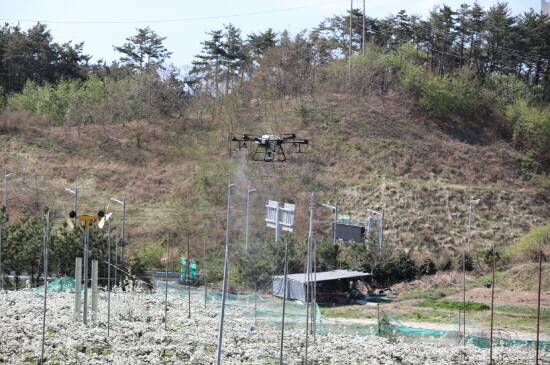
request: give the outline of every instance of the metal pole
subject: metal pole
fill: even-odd
[[[279,241],[280,239],[281,234],[280,217],[280,209],[281,203],[279,202],[277,202],[276,215],[275,214],[276,218],[275,237],[275,241]]]
[[[225,309],[226,294],[228,279],[229,253],[229,244],[230,222],[231,193],[231,188],[234,184],[229,183],[228,186],[227,213],[227,222],[226,231],[225,250],[224,273],[223,279],[222,298],[220,321],[218,337],[218,341],[217,356],[216,364],[219,365],[221,364],[221,357],[223,338],[223,332]]]
[[[48,275],[48,243],[49,239],[50,219],[50,211],[48,210],[46,217],[46,226],[44,231],[43,246],[44,273],[44,293],[43,310],[42,329],[42,333],[41,354],[39,364],[43,364],[44,362],[45,333],[47,305],[47,287],[48,283],[47,279]]]
[[[188,235],[187,246],[187,276],[188,296],[188,317],[190,320],[191,316],[191,287],[190,266],[190,239]]]
[[[2,262],[2,239],[3,223],[0,223],[0,291],[3,291],[4,287],[4,276]]]
[[[316,300],[316,290],[317,282],[316,278],[317,270],[317,246],[315,241],[313,239],[313,290],[312,297],[313,295],[312,302],[313,300],[312,318],[311,316],[312,323],[312,327],[314,343],[316,343],[316,334],[317,330],[316,325],[316,317],[317,313],[316,311],[317,307]]]
[[[111,291],[111,222],[109,218],[108,225],[108,283],[107,288],[108,292],[107,297],[108,295],[108,305],[107,312],[108,316],[107,329],[107,337],[111,336],[110,335],[110,307],[111,301],[110,303]]]
[[[126,198],[123,198],[122,209],[122,230],[121,234],[123,242],[126,243],[127,238],[126,237],[125,221],[126,221],[125,217],[126,213]],[[121,248],[121,262],[124,262],[124,244]]]
[[[121,216],[122,225],[121,238],[123,242],[126,242],[126,233],[125,224],[126,218],[125,220],[126,210],[126,198],[122,198],[124,199],[122,201],[115,198],[111,198],[111,200],[116,202],[122,205],[122,218]],[[124,260],[124,246],[122,246],[121,249],[121,262],[125,261]]]
[[[114,284],[115,288],[117,284],[117,279],[118,261],[118,244],[119,240],[118,231],[118,227],[116,227],[115,242],[115,259],[114,278]]]
[[[465,297],[466,299],[465,293],[466,289],[466,285],[465,264],[465,250],[463,250],[462,260],[463,278],[463,319],[462,317],[463,323],[463,344],[465,347],[466,341],[466,304]]]
[[[8,173],[8,171],[6,168],[4,171],[4,185],[3,200],[3,204],[6,209],[4,214],[8,213],[7,212],[9,198],[8,197],[8,181],[7,177],[8,177],[13,174],[12,173]]]
[[[96,260],[92,260],[91,286],[92,290],[92,301],[91,305],[92,313],[92,323],[95,323],[97,319],[98,303],[98,261]]]
[[[207,282],[206,255],[206,239],[207,238],[203,239],[203,258],[204,274],[203,276],[204,280],[204,307],[206,310],[207,294]]]
[[[84,248],[84,257],[83,261],[84,269],[83,271],[84,273],[83,277],[84,281],[84,291],[83,296],[84,294],[83,303],[83,322],[86,326],[87,322],[87,303],[88,295],[87,297],[88,285],[88,250],[89,234],[89,230],[88,221],[86,221],[85,224]]]
[[[169,257],[169,253],[168,242],[165,242],[166,246],[166,255],[165,276],[165,313],[164,317],[165,331],[167,330],[167,320],[168,304],[167,306],[168,300],[168,271]]]
[[[383,208],[382,210],[381,220],[380,227],[380,247],[378,248],[382,249],[384,236],[384,225],[385,213]]]
[[[248,187],[247,191],[246,210],[246,220],[245,239],[245,248],[247,251],[248,247],[249,229],[249,207],[250,193],[257,190],[258,189],[249,189]]]
[[[334,212],[335,210],[334,219],[333,236],[333,244],[336,245],[336,232],[337,228],[338,210],[338,204],[335,204],[335,207]]]
[[[313,238],[313,221],[315,206],[315,195],[313,192],[310,196],[310,218],[308,236],[308,248],[307,252],[306,275],[306,334],[305,347],[304,364],[307,364],[308,350],[309,328],[309,320],[310,298],[310,284],[311,258],[311,246]]]
[[[78,256],[75,260],[75,308],[74,306],[75,321],[81,321],[81,296],[82,274],[82,258]]]
[[[536,358],[535,365],[538,365],[539,361],[539,349],[540,341],[539,343],[540,337],[539,338],[540,332],[540,321],[541,303],[541,299],[542,277],[542,261],[543,257],[542,246],[542,242],[540,243],[539,260],[539,266],[538,289],[538,294],[537,317],[537,325],[536,348]]]
[[[79,212],[77,211],[78,205],[78,188],[75,188],[74,191],[74,196],[75,194],[74,201],[74,212]],[[74,221],[76,223],[77,218],[75,216]]]
[[[78,189],[76,188],[73,190],[66,188],[64,189],[74,195],[73,210],[76,213],[78,213],[77,209],[78,203]],[[74,224],[76,225],[77,221],[77,217],[75,216],[73,219]]]
[[[279,364],[282,365],[283,363],[283,351],[284,341],[285,319],[286,306],[287,286],[288,264],[288,238],[285,242],[285,246],[284,267],[284,279],[283,288],[284,292],[283,297],[282,320],[281,334],[280,351],[280,359]]]
[[[490,360],[489,365],[493,365],[493,336],[494,314],[494,300],[495,278],[496,261],[495,254],[495,248],[494,243],[492,248],[493,260],[492,276],[491,295],[491,305],[490,336]]]

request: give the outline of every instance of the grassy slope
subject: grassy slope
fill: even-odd
[[[494,140],[489,133],[457,122],[442,125],[431,120],[395,95],[349,100],[345,95],[324,95],[314,98],[276,100],[242,104],[236,101],[215,117],[190,110],[186,117],[150,123],[140,121],[124,125],[91,125],[83,127],[49,127],[39,118],[5,112],[1,117],[0,126],[20,125],[18,130],[0,134],[2,165],[20,173],[11,186],[17,194],[26,196],[12,206],[12,216],[22,215],[22,210],[36,211],[46,203],[62,212],[71,210],[72,198],[63,188],[79,186],[82,210],[93,211],[105,206],[111,196],[128,198],[128,219],[130,240],[136,249],[167,238],[180,245],[187,234],[193,234],[192,244],[199,253],[206,234],[216,242],[223,241],[226,182],[230,180],[238,183],[234,205],[236,227],[234,237],[242,237],[245,189],[248,185],[259,189],[253,204],[252,227],[263,227],[262,207],[267,198],[297,203],[296,232],[302,238],[307,228],[307,193],[317,192],[319,202],[339,203],[342,213],[350,214],[356,219],[366,219],[366,208],[386,210],[386,241],[411,250],[417,258],[430,254],[438,261],[460,248],[465,242],[467,223],[467,202],[470,197],[480,198],[482,203],[475,207],[473,241],[475,247],[506,244],[526,231],[529,226],[548,220],[549,204],[538,197],[520,171],[516,153],[509,146]],[[300,136],[314,138],[307,155],[293,155],[287,163],[276,166],[248,161],[242,152],[231,152],[227,145],[229,124],[235,133],[300,132]],[[301,117],[294,116],[299,104],[307,107],[307,113]],[[253,233],[271,237],[272,232],[254,228]],[[331,211],[320,210],[327,220]]]

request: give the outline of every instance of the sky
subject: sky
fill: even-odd
[[[25,31],[39,22],[47,24],[55,42],[62,43],[70,41],[74,43],[84,42],[84,53],[92,56],[92,64],[102,59],[109,63],[119,58],[121,54],[113,50],[113,46],[122,46],[127,38],[137,34],[137,29],[149,27],[162,37],[166,37],[164,44],[168,50],[173,53],[168,62],[179,68],[185,69],[202,49],[201,42],[210,38],[205,32],[220,29],[230,23],[241,29],[243,38],[252,32],[259,33],[271,28],[277,32],[287,30],[293,35],[305,29],[312,30],[325,18],[345,14],[350,7],[350,0],[281,0],[275,1],[253,0],[51,0],[0,0],[0,23],[19,24]],[[434,7],[444,4],[458,10],[461,3],[472,4],[474,0],[409,0],[376,1],[365,0],[365,12],[369,17],[382,18],[394,14],[403,9],[409,14],[416,14],[425,18]],[[509,0],[508,4],[513,14],[520,14],[532,8],[538,12],[541,5],[540,0]],[[484,9],[496,4],[498,0],[477,0]],[[363,8],[363,0],[354,0],[354,8]]]

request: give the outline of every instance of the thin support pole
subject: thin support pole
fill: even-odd
[[[75,260],[75,302],[74,313],[75,321],[81,321],[81,297],[82,275],[82,258],[78,256]]]
[[[463,324],[463,344],[465,347],[466,341],[466,294],[465,296],[466,290],[466,285],[465,264],[465,251],[463,251],[462,260],[463,280],[463,306],[462,304],[463,314],[462,318]]]
[[[305,342],[304,359],[304,364],[307,364],[308,352],[309,328],[310,302],[311,301],[310,294],[311,265],[311,249],[313,238],[313,221],[316,201],[314,192],[310,196],[310,216],[308,236],[307,247],[306,279],[307,283],[306,284],[306,334]]]
[[[48,283],[47,279],[48,275],[48,248],[50,225],[50,211],[48,210],[46,217],[46,226],[44,230],[43,245],[44,276],[44,293],[43,310],[42,329],[42,333],[41,354],[39,364],[41,365],[44,363],[45,341],[46,324],[47,302],[47,291]]]
[[[221,365],[221,357],[223,341],[223,332],[224,322],[225,308],[226,294],[228,282],[229,253],[229,236],[230,232],[231,194],[231,188],[234,184],[229,183],[228,186],[227,213],[226,237],[225,244],[225,249],[224,272],[223,279],[222,298],[220,320],[218,338],[218,344],[216,362],[217,365]]]
[[[0,291],[3,291],[4,287],[4,275],[2,263],[2,239],[3,223],[0,223]]]
[[[537,316],[537,325],[536,348],[536,352],[535,365],[539,365],[539,361],[540,329],[540,323],[541,301],[542,278],[542,264],[543,258],[542,243],[541,241],[541,246],[539,252],[539,264],[538,287],[538,293]]]
[[[167,322],[168,302],[168,273],[169,255],[168,242],[166,242],[166,255],[165,276],[165,310],[164,316],[165,332],[167,329]]]
[[[98,303],[98,261],[96,260],[92,260],[91,286],[92,290],[92,301],[91,305],[92,313],[92,322],[95,323],[97,319]]]
[[[490,332],[490,360],[489,365],[493,365],[493,343],[494,309],[494,301],[495,279],[496,260],[495,255],[495,248],[494,243],[492,249],[493,263],[492,272],[491,295],[491,309]]]
[[[207,277],[206,258],[206,238],[204,238],[203,241],[203,259],[204,273],[203,277],[204,283],[204,307],[206,310],[207,296]]]
[[[188,319],[192,318],[191,317],[191,285],[190,264],[190,239],[188,235],[187,246],[187,276],[188,296]]]
[[[285,245],[284,268],[284,272],[283,295],[282,319],[281,334],[280,349],[279,364],[282,365],[283,363],[283,353],[284,341],[285,319],[286,306],[287,288],[288,262],[288,239],[285,239]]]
[[[88,290],[88,253],[89,231],[89,227],[87,226],[88,222],[86,222],[85,230],[84,243],[84,253],[83,266],[84,264],[83,273],[84,271],[83,279],[84,283],[83,304],[83,322],[86,326],[87,322],[87,312],[88,294],[87,296]]]
[[[118,227],[116,227],[115,242],[115,260],[114,279],[114,287],[118,286],[117,285],[117,281],[118,255],[118,244],[119,240],[118,233]]]
[[[111,336],[110,335],[110,323],[111,295],[111,242],[111,222],[109,218],[108,225],[108,265],[107,263],[108,271],[107,296],[108,301],[107,314],[107,337]]]
[[[313,306],[311,316],[312,314],[312,329],[313,333],[314,345],[316,342],[316,336],[317,328],[316,324],[317,312],[316,295],[317,285],[317,246],[315,241],[313,241],[313,283],[312,304]]]

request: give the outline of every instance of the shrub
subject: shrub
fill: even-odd
[[[457,255],[456,259],[457,263],[457,268],[462,271],[463,265],[463,256],[464,258],[464,269],[467,271],[473,271],[474,267],[474,261],[472,257],[469,253],[465,253],[464,255],[462,254]]]
[[[538,159],[550,160],[550,110],[547,108],[541,108],[530,104],[526,99],[520,98],[505,108],[505,115],[513,129],[513,139],[517,144],[526,148],[536,151]]]
[[[436,273],[437,272],[435,264],[430,258],[425,258],[419,266],[418,269],[418,274],[421,275],[432,275]]]
[[[449,300],[441,300],[429,299],[419,303],[418,306],[422,307],[441,308],[449,309],[453,310],[462,309],[465,307],[466,310],[480,311],[483,310],[489,310],[490,306],[484,303],[472,302],[465,302]]]
[[[504,260],[509,260],[515,262],[530,261],[534,261],[538,260],[538,254],[542,248],[544,257],[548,258],[550,255],[550,221],[545,224],[546,225],[532,227],[528,233],[523,236],[517,241],[504,249],[503,256]]]

